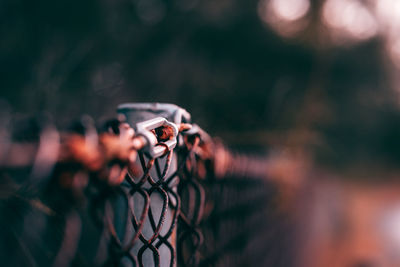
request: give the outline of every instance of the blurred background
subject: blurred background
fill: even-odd
[[[396,266],[400,249],[400,188],[397,181],[400,159],[399,69],[400,65],[400,2],[395,0],[140,0],[36,1],[0,1],[0,63],[1,108],[15,115],[49,113],[61,129],[84,113],[98,118],[115,116],[116,105],[125,102],[170,102],[186,108],[192,115],[193,120],[213,136],[220,136],[228,145],[254,151],[267,149],[273,157],[295,160],[300,167],[294,171],[285,165],[282,176],[303,181],[291,198],[303,200],[291,206],[298,217],[299,236],[295,239],[307,244],[299,257],[304,266]],[[325,249],[320,260],[315,260],[316,249]],[[377,237],[365,238],[378,230]],[[309,262],[312,253],[313,265]]]
[[[388,77],[400,64],[399,18],[400,4],[393,0],[372,1],[340,0],[280,0],[248,1],[222,0],[218,1],[198,0],[112,0],[97,1],[42,1],[36,4],[29,1],[2,1],[0,8],[1,16],[1,96],[16,112],[35,113],[42,111],[50,112],[60,121],[86,113],[96,117],[114,115],[116,105],[122,102],[168,102],[175,103],[189,110],[197,122],[212,133],[227,134],[242,132],[271,131],[292,128],[307,117],[326,116],[322,109],[345,112],[349,108],[370,101],[376,106],[389,99],[396,102],[390,95],[397,84],[394,77]]]

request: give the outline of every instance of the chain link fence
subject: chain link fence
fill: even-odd
[[[60,132],[44,120],[29,120],[22,123],[11,132],[4,127],[1,132],[2,144],[0,161],[1,173],[1,231],[3,236],[0,249],[4,266],[290,266],[288,237],[290,233],[284,219],[279,217],[274,201],[276,194],[274,186],[265,179],[265,168],[263,159],[232,153],[191,121],[190,116],[184,109],[168,104],[126,104],[119,106],[119,119],[107,121],[99,130],[91,118],[85,117],[67,131]]]

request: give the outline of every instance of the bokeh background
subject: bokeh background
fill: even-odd
[[[400,1],[396,0],[120,0],[54,1],[2,0],[0,4],[0,113],[11,112],[14,117],[49,114],[61,130],[85,113],[97,119],[114,117],[117,104],[128,102],[170,102],[184,107],[192,114],[193,120],[213,136],[219,136],[229,146],[255,151],[268,150],[281,169],[277,177],[308,178],[294,182],[296,191],[284,195],[280,203],[290,202],[298,236],[288,242],[294,245],[300,266],[390,266],[394,262],[399,262],[400,234],[400,187],[398,183],[400,156],[399,70],[400,66]],[[306,170],[304,161],[312,157],[312,168]]]
[[[369,1],[347,0],[250,0],[246,1],[232,0],[171,0],[31,1],[5,1],[0,3],[0,28],[1,96],[15,112],[34,114],[44,111],[52,114],[61,125],[70,119],[85,113],[95,117],[114,116],[117,104],[124,102],[171,102],[186,108],[198,123],[213,134],[221,135],[233,142],[260,143],[267,135],[264,131],[288,130],[298,126],[299,121],[320,119],[332,110],[349,114],[349,109],[366,102],[378,105],[388,100],[398,102],[390,95],[397,84],[392,74],[400,63],[399,4],[394,0]],[[254,138],[247,138],[250,132]]]

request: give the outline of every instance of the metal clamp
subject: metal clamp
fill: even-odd
[[[175,124],[170,122],[166,119],[161,117],[156,118],[141,122],[136,124],[136,134],[142,136],[147,140],[147,144],[144,148],[145,152],[149,154],[151,157],[156,158],[161,156],[165,154],[166,148],[170,150],[174,149],[177,143],[178,128]],[[163,146],[158,146],[158,141],[155,134],[150,131],[163,126],[171,127],[173,135],[169,140],[163,142]]]

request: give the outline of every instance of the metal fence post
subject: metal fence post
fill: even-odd
[[[177,194],[177,186],[180,180],[174,176],[177,170],[177,156],[173,149],[170,156],[161,155],[150,147],[153,145],[148,139],[149,147],[145,149],[145,153],[139,156],[136,163],[144,166],[154,159],[156,167],[150,168],[149,172],[150,176],[156,184],[149,183],[148,181],[142,185],[142,189],[137,189],[133,195],[133,206],[134,214],[138,221],[140,216],[145,210],[147,204],[149,209],[141,231],[141,235],[137,243],[133,246],[132,250],[133,255],[138,255],[139,261],[145,266],[176,266],[177,261],[176,250],[176,233],[177,215],[179,198]],[[162,118],[177,125],[190,121],[190,116],[187,111],[173,104],[147,103],[127,103],[118,106],[118,113],[124,115],[129,125],[135,130],[137,135],[142,135],[147,138],[144,128]],[[161,175],[160,174],[166,166],[168,169],[165,174]],[[146,203],[145,194],[149,194],[149,203]],[[142,176],[145,171],[145,167],[142,172],[135,175]],[[176,140],[170,141],[182,142],[176,135]],[[170,181],[166,182],[167,178],[172,178]],[[160,235],[154,235],[158,230]],[[132,227],[132,235],[134,230]]]

